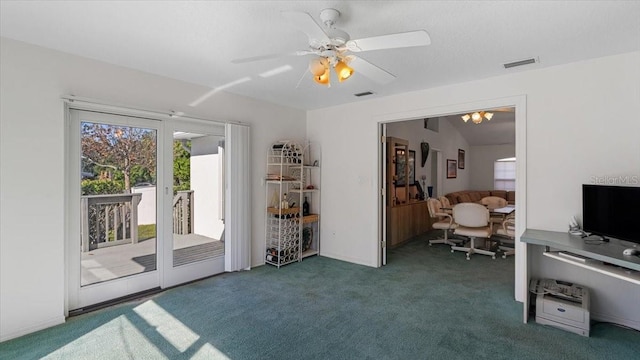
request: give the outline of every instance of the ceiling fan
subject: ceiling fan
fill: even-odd
[[[353,54],[366,51],[430,45],[431,41],[428,33],[424,30],[419,30],[351,40],[348,33],[333,26],[340,17],[340,12],[332,7],[321,11],[320,18],[325,27],[320,26],[311,15],[305,12],[282,12],[283,16],[299,29],[307,35],[309,40],[308,49],[278,54],[272,54],[233,60],[232,63],[244,63],[288,56],[299,56],[314,55],[309,64],[309,70],[318,84],[330,86],[331,67],[333,68],[340,82],[347,79],[357,72],[381,84],[389,83],[395,79],[394,75],[379,67]]]

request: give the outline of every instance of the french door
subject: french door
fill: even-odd
[[[224,151],[224,126],[219,126],[197,122],[167,121],[165,125],[165,144],[172,144],[165,147],[165,158],[169,160],[169,169],[165,173],[165,184],[172,184],[173,188],[164,191],[168,196],[167,201],[169,205],[164,213],[164,224],[172,224],[164,228],[164,241],[163,245],[164,263],[162,282],[164,288],[223,272],[225,247],[224,238],[224,176],[225,172]]]
[[[222,215],[224,160],[224,127],[218,125],[190,123],[185,121],[157,120],[72,109],[69,113],[69,132],[68,231],[67,258],[68,280],[68,309],[73,310],[154,288],[167,287],[222,272],[224,268],[224,220]]]

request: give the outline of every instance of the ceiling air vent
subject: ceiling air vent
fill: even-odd
[[[514,67],[526,65],[536,63],[538,59],[534,58],[528,58],[530,59],[526,59],[512,62],[503,64],[504,68],[506,69]]]
[[[363,92],[354,94],[356,97],[360,97],[365,96],[373,95],[374,93],[370,91],[365,91],[367,92]]]

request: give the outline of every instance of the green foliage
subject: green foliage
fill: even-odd
[[[86,179],[81,181],[82,195],[91,195],[114,194],[119,194],[124,192],[124,185],[122,181],[104,180],[96,180]]]
[[[190,190],[190,153],[185,149],[180,140],[174,140],[173,149],[173,186],[174,196],[178,191],[185,190]],[[191,142],[187,140],[185,146],[190,148]]]

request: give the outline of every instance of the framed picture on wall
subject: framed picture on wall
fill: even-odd
[[[457,178],[457,161],[452,159],[447,159],[447,178]]]
[[[465,169],[465,150],[461,149],[459,149],[458,152],[458,168],[461,169]]]

